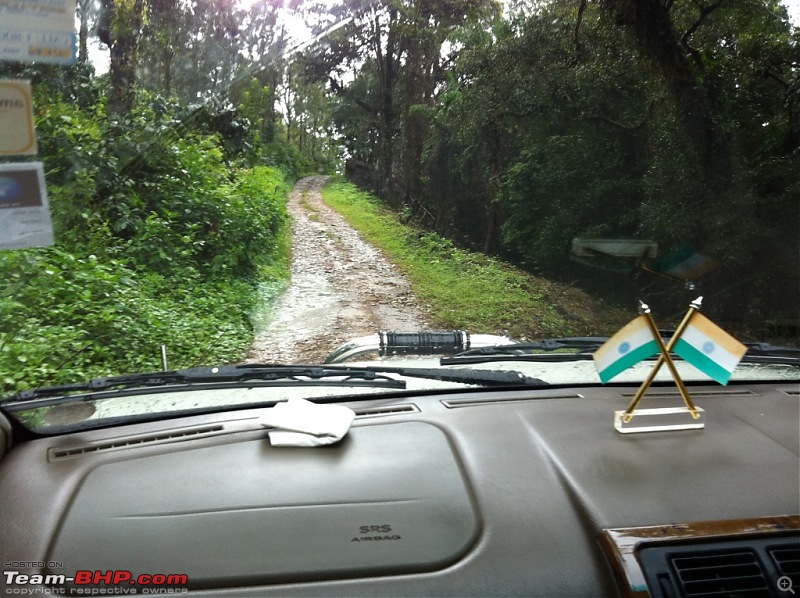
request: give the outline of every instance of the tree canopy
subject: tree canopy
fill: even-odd
[[[157,166],[146,158],[148,132],[131,141],[129,116],[142,110],[173,118],[171,127],[158,127],[158,145],[197,135],[214,135],[231,164],[280,166],[292,176],[311,171],[343,171],[374,191],[404,218],[452,238],[457,244],[494,254],[530,270],[579,284],[618,301],[658,292],[684,301],[688,289],[637,273],[608,275],[569,260],[574,237],[617,237],[655,240],[664,256],[692,248],[720,266],[702,280],[702,288],[731,321],[755,325],[769,315],[795,318],[800,275],[800,51],[800,36],[779,0],[346,0],[257,0],[89,0],[79,3],[81,64],[72,68],[3,64],[0,69],[14,76],[30,76],[55,96],[102,120],[109,147],[107,164],[94,164],[100,173],[93,201],[119,212],[120,182]],[[97,77],[88,63],[87,38],[94,35],[110,48],[110,73]],[[300,47],[289,24],[302,19],[315,40]]]

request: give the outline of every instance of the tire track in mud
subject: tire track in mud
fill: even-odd
[[[292,219],[292,255],[290,284],[269,310],[266,318],[268,325],[258,333],[247,358],[247,362],[270,363],[319,363],[337,346],[355,337],[363,336],[383,330],[408,331],[424,329],[428,326],[424,312],[405,278],[376,248],[363,240],[341,215],[322,202],[321,191],[329,176],[312,176],[298,181],[289,197],[288,209]]]

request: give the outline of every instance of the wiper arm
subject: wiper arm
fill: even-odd
[[[446,370],[438,368],[429,368],[377,367],[369,366],[365,369],[373,372],[392,373],[407,377],[428,379],[449,382],[487,386],[513,386],[517,385],[536,386],[545,386],[549,384],[541,379],[526,376],[520,372],[512,371],[477,370]]]
[[[0,402],[4,404],[24,402],[51,397],[67,400],[71,398],[71,393],[95,393],[129,389],[177,386],[183,388],[196,386],[203,389],[228,386],[232,383],[251,383],[255,386],[284,386],[288,384],[355,387],[375,387],[405,389],[406,382],[367,369],[327,366],[228,365],[169,371],[96,378],[88,381],[23,391]]]
[[[441,365],[472,364],[507,359],[522,361],[570,361],[591,359],[593,353],[605,343],[609,337],[568,337],[564,338],[545,339],[541,341],[518,343],[477,348],[439,359]],[[743,359],[745,361],[764,361],[771,363],[777,358],[791,364],[800,358],[800,348],[787,347],[758,342],[745,342],[748,350]],[[659,330],[666,344],[675,332],[671,330]],[[551,352],[559,350],[575,351],[570,353],[548,355],[535,352]]]
[[[461,352],[454,355],[440,359],[440,365],[469,364],[491,361],[495,358],[505,358],[512,357],[516,360],[525,361],[537,361],[542,360],[551,361],[574,360],[588,357],[608,340],[608,337],[564,337],[532,342],[527,342],[476,348]],[[573,352],[563,354],[545,355],[538,355],[534,352],[551,352],[559,350],[568,350]]]
[[[359,387],[405,389],[407,382],[387,375],[393,374],[410,378],[420,378],[450,382],[486,386],[547,385],[541,380],[511,371],[479,371],[467,370],[449,371],[436,368],[402,368],[380,367],[354,368],[346,366],[285,366],[257,365],[232,365],[97,378],[84,382],[27,390],[0,401],[0,405],[12,411],[43,407],[69,402],[85,400],[95,393],[102,394],[134,389],[153,389],[153,393],[171,390],[192,390],[228,388],[233,384],[244,384],[261,387],[295,385],[310,386]]]
[[[796,348],[772,345],[768,343],[761,343],[745,342],[744,344],[748,349],[744,359],[751,357],[779,357],[800,358],[800,348]]]

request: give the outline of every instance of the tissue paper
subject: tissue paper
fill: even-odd
[[[267,410],[261,421],[263,426],[273,428],[268,434],[271,444],[277,446],[313,447],[333,444],[341,440],[348,432],[356,414],[349,408],[339,405],[318,404],[302,399],[294,398],[280,403]]]

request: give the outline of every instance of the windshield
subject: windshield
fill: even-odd
[[[27,1],[0,5],[0,394],[5,414],[25,414],[33,427],[244,404],[271,404],[288,396],[345,397],[437,389],[605,383],[612,372],[590,355],[646,311],[689,381],[799,380],[796,347],[800,346],[800,28],[800,1],[626,0],[178,0]],[[423,334],[401,364],[365,358],[391,382],[360,374],[343,377],[293,372],[289,377],[204,379],[160,379],[157,373],[227,365],[321,364],[348,342],[383,331],[490,335],[478,360],[464,339],[440,352]],[[729,355],[720,379],[679,342],[687,314],[697,312],[686,335],[724,330]],[[588,345],[502,349],[552,339],[596,339]],[[613,381],[640,382],[654,362],[649,358]],[[88,382],[144,373],[149,377],[107,388]],[[55,387],[22,409],[24,390]]]

